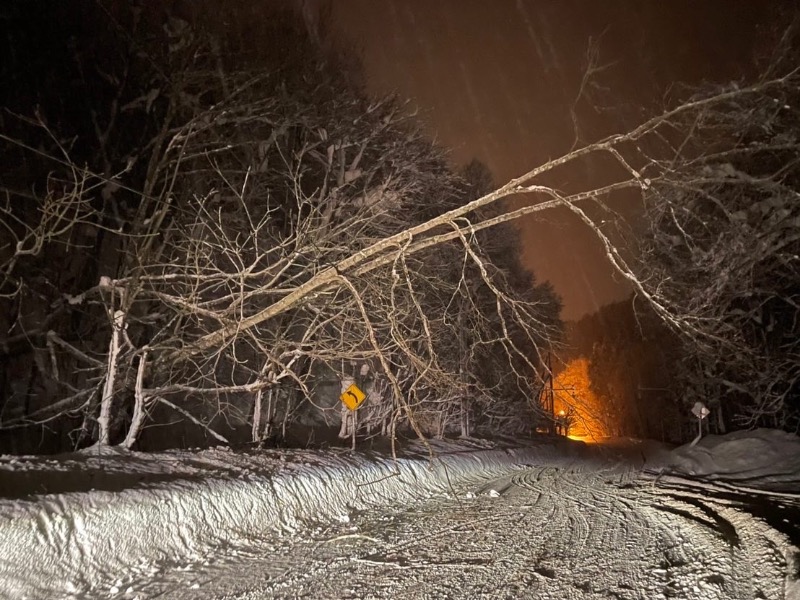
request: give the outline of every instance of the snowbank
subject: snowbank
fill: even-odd
[[[51,461],[50,467],[61,466],[65,475],[85,476],[89,467],[139,479],[141,486],[121,490],[110,487],[88,491],[74,491],[0,500],[0,598],[81,598],[118,589],[111,582],[125,581],[132,572],[146,572],[148,566],[202,558],[218,548],[266,535],[291,533],[306,524],[333,519],[347,520],[351,511],[387,503],[406,503],[454,491],[454,487],[477,484],[565,451],[561,444],[511,449],[488,449],[451,445],[437,446],[437,458],[430,462],[419,451],[396,461],[386,457],[336,453],[242,454],[217,450],[198,453],[165,453],[157,455],[118,454],[72,457],[72,467],[67,460]],[[1,457],[0,468],[10,474],[35,472],[41,465],[33,459]]]
[[[741,431],[721,436],[709,435],[700,440],[696,446],[685,445],[674,450],[666,460],[666,471],[716,480],[725,480],[768,489],[800,490],[800,437],[783,431],[768,429],[757,429],[753,431]]]

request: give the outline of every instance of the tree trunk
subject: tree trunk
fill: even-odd
[[[261,430],[262,399],[263,390],[260,387],[256,392],[254,402],[251,437],[252,442],[256,443],[260,442]]]
[[[718,434],[723,435],[726,433],[726,429],[724,419],[722,408],[722,401],[718,401],[715,412],[716,414],[716,426]]]
[[[110,441],[110,425],[116,374],[118,359],[121,348],[121,337],[124,326],[125,313],[118,309],[113,316],[112,334],[108,354],[108,364],[106,377],[102,392],[100,414],[98,420],[99,430],[98,445],[108,445]]]
[[[143,381],[146,368],[147,354],[146,348],[140,357],[135,386],[135,400],[134,411],[131,424],[122,446],[129,450],[136,441],[141,431],[145,416],[144,406],[147,400],[143,392]]]
[[[274,387],[270,387],[267,394],[267,404],[264,427],[261,440],[267,440],[273,435],[273,424],[275,416],[275,405],[274,398],[276,389]]]

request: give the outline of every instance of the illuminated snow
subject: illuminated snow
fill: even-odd
[[[565,442],[502,448],[481,441],[432,442],[436,457],[431,461],[422,445],[407,447],[397,462],[385,455],[339,451],[288,451],[234,452],[225,448],[145,454],[110,450],[57,457],[0,457],[0,482],[16,482],[14,489],[7,485],[0,503],[0,598],[216,598],[276,563],[260,593],[251,580],[236,598],[291,597],[300,590],[315,559],[296,551],[319,543],[319,532],[332,532],[325,540],[367,548],[387,546],[382,521],[398,514],[429,515],[436,527],[449,532],[444,508],[474,523],[492,519],[487,535],[514,535],[522,518],[547,526],[553,519],[573,523],[574,531],[537,529],[524,532],[528,551],[569,557],[579,552],[583,571],[600,573],[591,585],[611,589],[627,576],[635,597],[645,597],[669,578],[684,598],[713,598],[744,585],[729,579],[730,569],[765,569],[764,589],[783,589],[787,598],[798,592],[798,582],[790,572],[797,549],[773,525],[725,500],[725,494],[745,494],[736,482],[797,491],[800,480],[796,436],[764,430],[707,439],[696,446],[668,452],[656,444],[627,441],[590,446]],[[683,531],[684,552],[708,561],[659,573],[659,554],[673,552],[666,542],[673,531]],[[403,568],[405,563],[388,563],[366,550],[352,563],[364,572],[361,590],[372,581],[404,585],[394,574],[380,580],[383,564]],[[543,598],[559,598],[577,582],[552,577],[560,568],[548,566],[533,574]],[[770,497],[788,511],[800,506],[796,492],[772,491]],[[329,597],[341,597],[346,583],[320,577]],[[427,539],[427,524],[408,519],[415,544]],[[460,552],[451,542],[433,540],[435,552]],[[626,543],[600,548],[607,534]],[[510,511],[514,518],[496,521],[493,511]],[[419,578],[436,564],[417,562]],[[642,558],[638,540],[647,544],[652,558]],[[272,586],[286,572],[284,593]],[[698,501],[710,512],[692,515]],[[716,554],[730,542],[735,554]],[[445,581],[434,576],[419,585]],[[691,472],[705,479],[685,479]],[[763,565],[744,563],[754,558]]]

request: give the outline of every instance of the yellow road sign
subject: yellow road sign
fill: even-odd
[[[352,384],[341,394],[340,398],[347,408],[353,411],[357,409],[362,404],[366,397],[366,394],[358,387],[354,384]]]

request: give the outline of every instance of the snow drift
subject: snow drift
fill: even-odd
[[[149,456],[144,471],[149,474],[160,461],[183,476],[177,480],[118,491],[91,490],[0,500],[0,598],[79,598],[102,591],[114,593],[119,590],[112,582],[123,583],[132,571],[147,572],[147,566],[203,558],[216,548],[233,546],[266,535],[291,533],[305,524],[333,519],[347,520],[349,512],[385,503],[406,503],[455,491],[454,487],[480,483],[564,451],[553,446],[481,450],[450,445],[437,447],[437,458],[429,461],[422,453],[398,459],[366,455],[314,454],[316,465],[308,461],[312,453],[240,455],[230,452],[185,453],[183,460],[176,460],[176,452]],[[191,463],[220,462],[220,453],[229,457],[223,476],[187,477],[199,468],[186,466]],[[23,460],[4,457],[3,467],[34,468]],[[119,467],[120,455],[94,459]]]
[[[694,446],[685,445],[674,450],[667,459],[667,470],[674,473],[716,480],[725,480],[767,489],[800,490],[798,478],[800,471],[800,437],[780,430],[766,429],[757,429],[752,431],[743,431],[722,435],[709,435],[703,438]]]

